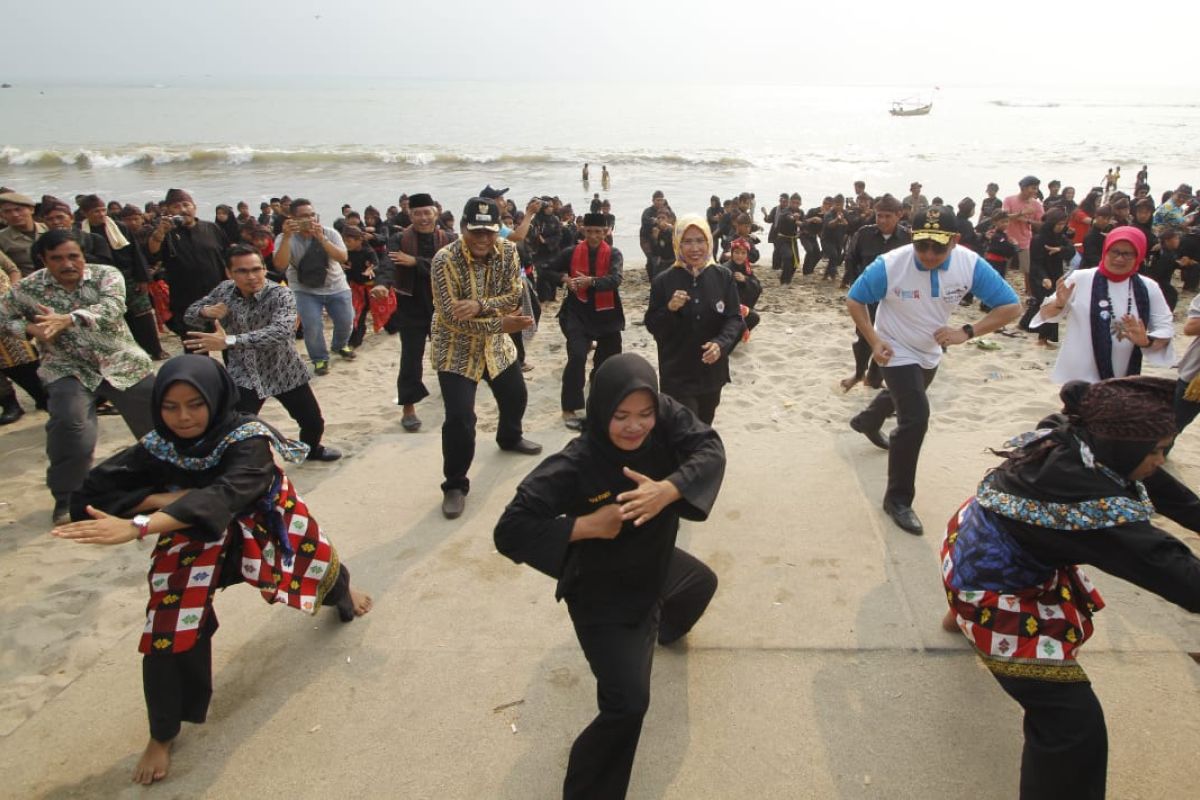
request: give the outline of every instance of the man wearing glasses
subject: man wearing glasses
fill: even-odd
[[[850,420],[850,427],[889,452],[888,481],[882,508],[904,530],[917,536],[923,533],[921,521],[913,510],[916,468],[930,413],[926,392],[946,348],[999,329],[1019,317],[1020,307],[1016,293],[981,257],[965,248],[955,248],[959,237],[954,209],[936,205],[914,215],[911,243],[878,256],[854,283],[847,298],[847,308],[860,334],[869,343],[874,360],[880,364],[885,386],[868,407]],[[952,313],[969,291],[993,310],[973,325],[947,326]],[[886,439],[879,430],[886,419],[895,413],[897,426]],[[873,324],[867,308],[870,303],[880,304]]]
[[[275,397],[300,426],[300,440],[310,446],[308,461],[334,461],[341,457],[340,451],[321,445],[325,425],[319,405],[311,387],[308,369],[296,351],[294,332],[297,313],[294,295],[287,287],[267,280],[265,267],[258,249],[246,244],[235,244],[229,251],[226,272],[229,278],[187,308],[184,321],[192,328],[212,328],[213,332],[189,331],[185,344],[187,351],[193,353],[225,352],[226,367],[241,392],[237,410],[257,414],[268,397]]]

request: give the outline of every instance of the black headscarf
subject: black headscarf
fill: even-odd
[[[1043,502],[1072,503],[1117,495],[1112,481],[1086,462],[1084,447],[1094,456],[1094,461],[1127,480],[1160,440],[1172,436],[1176,430],[1173,406],[1174,382],[1163,378],[1136,376],[1091,383],[1073,380],[1062,387],[1063,412],[1042,420],[1038,429],[1051,429],[1052,433],[1011,452],[999,453],[1007,458],[992,474],[997,489],[1013,495]],[[1126,488],[1131,498],[1138,495],[1131,482]]]
[[[609,436],[610,422],[619,405],[633,392],[646,389],[653,395],[657,414],[662,415],[657,375],[653,366],[641,356],[633,353],[622,353],[609,358],[594,372],[586,405],[587,424],[584,434],[593,453],[611,463],[625,465],[639,471],[638,464],[646,462],[655,437],[653,431],[636,451],[626,451],[614,445]]]
[[[162,438],[173,445],[179,455],[188,458],[202,458],[210,454],[228,433],[256,417],[238,411],[236,407],[239,396],[239,389],[223,365],[211,357],[193,354],[184,354],[169,359],[158,372],[153,388],[151,409],[156,431]],[[178,382],[186,383],[196,389],[205,401],[209,411],[208,425],[201,436],[191,439],[184,439],[176,435],[163,421],[161,410],[163,399],[170,386]]]

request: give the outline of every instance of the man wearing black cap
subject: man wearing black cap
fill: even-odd
[[[910,184],[910,194],[904,198],[902,205],[907,219],[912,220],[916,215],[929,207],[929,202],[921,192],[923,187],[921,183],[915,181]]]
[[[170,291],[170,309],[173,316],[168,325],[183,338],[186,329],[184,317],[188,308],[197,300],[205,296],[225,279],[224,251],[229,245],[222,230],[215,223],[197,219],[195,202],[187,191],[173,188],[168,191],[163,204],[164,213],[155,229],[148,239],[147,249],[151,258],[161,261]]]
[[[623,259],[620,251],[606,243],[607,223],[604,213],[587,213],[583,222],[584,241],[563,251],[548,266],[548,274],[566,289],[566,296],[558,314],[559,323],[567,342],[567,362],[562,377],[561,408],[565,425],[572,430],[581,430],[583,421],[576,416],[576,410],[584,408],[584,381],[587,357],[592,344],[596,344],[592,375],[607,358],[622,352],[621,332],[626,324],[618,289],[622,281]]]
[[[397,402],[402,406],[402,426],[405,431],[416,432],[422,426],[414,405],[429,395],[422,378],[425,343],[429,336],[434,313],[431,277],[431,263],[435,254],[458,237],[437,225],[438,210],[434,199],[428,193],[416,193],[409,198],[409,213],[413,223],[409,227],[390,236],[387,243],[388,258],[379,264],[375,289],[371,292],[377,297],[385,297],[389,288],[395,288],[397,308],[388,324],[389,329],[399,331],[401,354],[397,383]]]
[[[656,190],[652,196],[652,204],[642,211],[639,232],[639,240],[642,251],[646,255],[648,264],[652,261],[654,254],[654,246],[656,235],[655,229],[659,212],[663,207],[670,208],[661,190]]]
[[[889,452],[887,489],[883,501],[884,511],[905,531],[919,536],[924,529],[913,508],[916,468],[930,413],[926,391],[935,376],[944,349],[998,329],[1019,316],[1020,308],[1015,292],[982,258],[965,248],[955,248],[958,237],[955,211],[947,206],[934,206],[916,215],[912,227],[912,243],[889,251],[877,257],[854,283],[847,298],[847,308],[858,330],[871,346],[874,359],[880,364],[886,386],[863,412],[851,419],[850,428],[864,434],[875,445]],[[952,312],[969,291],[993,309],[976,323],[959,328],[947,326]],[[889,439],[881,435],[881,425],[894,413],[898,422]],[[868,309],[870,303],[880,304],[873,324]]]
[[[515,243],[525,240],[532,223],[544,203],[541,198],[536,197],[529,200],[523,217],[515,229],[502,223],[498,237]],[[507,206],[504,196],[509,190],[507,187],[503,189],[493,189],[489,184],[480,192],[479,197],[494,200],[498,205],[503,216]]]
[[[1008,237],[1018,248],[1017,260],[1023,279],[1023,292],[1031,297],[1032,289],[1029,284],[1030,256],[1030,247],[1034,233],[1039,229],[1044,212],[1044,206],[1038,198],[1041,182],[1036,176],[1028,175],[1019,181],[1019,194],[1006,197],[1001,208],[1009,214],[1009,226],[1006,232]]]
[[[487,381],[497,402],[499,417],[496,440],[502,450],[531,455],[541,453],[542,446],[523,438],[522,421],[527,402],[527,392],[514,345],[508,335],[532,326],[533,318],[518,313],[523,283],[515,244],[499,239],[500,209],[493,199],[473,198],[465,205],[461,220],[463,237],[437,252],[431,264],[434,305],[431,360],[437,371],[445,409],[442,437],[444,479],[442,513],[450,520],[461,515],[469,488],[467,475],[475,450],[475,397],[479,381]]]

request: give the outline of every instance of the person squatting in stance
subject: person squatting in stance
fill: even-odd
[[[624,798],[649,700],[651,669],[655,642],[666,645],[686,635],[704,612],[717,587],[717,577],[705,564],[675,546],[680,517],[699,522],[708,518],[722,483],[726,460],[721,437],[683,405],[659,391],[654,367],[634,353],[610,357],[595,373],[588,398],[585,433],[546,459],[523,480],[494,530],[496,549],[517,563],[525,563],[557,580],[556,598],[565,601],[580,644],[597,681],[599,714],[572,744],[564,785],[563,798]]]
[[[1156,512],[1193,531],[1200,531],[1200,498],[1160,468],[1176,433],[1173,380],[1133,376],[1093,383],[1075,380],[1062,387],[1063,412],[1040,421],[1038,429],[1007,442],[1003,463],[986,474],[974,494],[949,521],[941,552],[943,582],[950,608],[942,624],[948,631],[961,630],[1005,691],[1024,708],[1024,743],[1020,772],[1021,800],[1070,797],[1091,800],[1106,796],[1107,734],[1102,708],[1076,655],[1093,631],[1093,614],[1105,605],[1079,564],[1091,564],[1197,614],[1200,610],[1200,561],[1183,542],[1151,524]]]
[[[290,464],[304,461],[308,446],[287,439],[257,418],[237,411],[240,390],[222,364],[208,356],[182,355],[165,362],[154,383],[151,410],[155,428],[138,442],[95,467],[72,498],[70,522],[52,529],[55,536],[85,544],[114,545],[153,536],[146,623],[139,646],[151,738],[133,773],[133,782],[149,784],[167,777],[171,748],[183,722],[204,723],[212,693],[211,637],[219,627],[212,602],[215,591],[243,581],[257,587],[269,603],[282,603],[314,615],[321,605],[335,606],[344,623],[371,610],[371,597],[351,589],[349,572],[272,455],[272,447]]]

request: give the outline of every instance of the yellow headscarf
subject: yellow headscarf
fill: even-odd
[[[703,233],[707,242],[707,261],[704,267],[716,264],[712,257],[713,243],[713,236],[705,218],[699,215],[692,214],[679,217],[674,230],[674,247],[676,258],[673,267],[686,267],[681,254],[681,242],[685,232],[691,227],[695,227]]]

